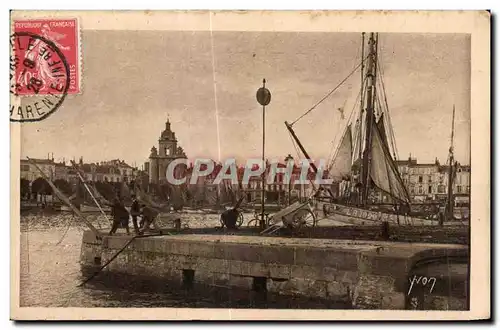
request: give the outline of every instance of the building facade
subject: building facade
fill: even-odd
[[[61,172],[56,171],[56,167],[59,171],[60,167],[53,159],[34,159],[30,159],[41,169],[46,176],[52,180],[58,179],[57,175],[61,176]],[[26,159],[20,159],[20,175],[21,179],[25,179],[31,182],[35,181],[37,178],[41,177],[39,170],[30,162]]]
[[[114,160],[96,163],[84,163],[81,157],[78,164],[77,162],[77,167],[83,172],[82,175],[86,181],[101,182],[123,182],[128,183],[136,177],[138,170],[129,165],[122,160]],[[77,172],[72,166],[68,165],[64,162],[55,162],[54,159],[34,159],[30,159],[36,164],[51,181],[60,180],[64,180],[73,183],[78,182],[79,178]],[[42,177],[38,169],[30,162],[26,159],[20,159],[20,177],[31,182]]]
[[[447,199],[449,179],[449,165],[443,165],[436,159],[434,163],[418,163],[416,159],[409,158],[408,160],[403,160],[397,161],[398,168],[404,183],[413,202],[442,202]],[[471,170],[470,165],[462,165],[457,163],[453,185],[453,194],[455,198],[455,203],[459,203],[468,204],[470,191],[470,174]]]
[[[128,183],[132,181],[135,177],[138,170],[129,165],[125,161],[118,159],[107,161],[103,161],[96,163],[83,163],[83,160],[81,158],[79,165],[79,167],[83,172],[86,181],[101,182],[123,182]]]

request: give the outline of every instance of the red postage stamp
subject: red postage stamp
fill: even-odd
[[[64,91],[68,94],[77,94],[81,92],[80,80],[81,76],[80,65],[80,43],[79,28],[77,19],[42,19],[14,20],[13,32],[18,35],[21,41],[14,51],[15,58],[23,65],[17,65],[14,73],[16,94],[20,96],[56,94],[62,94],[63,90],[54,86],[67,85]],[[26,42],[22,44],[24,38]]]

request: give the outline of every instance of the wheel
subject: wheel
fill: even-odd
[[[292,221],[292,225],[294,228],[309,227],[315,227],[316,225],[316,217],[312,211],[307,209],[301,209],[303,210],[298,210],[293,216]]]
[[[252,227],[254,228],[259,227],[260,223],[259,224],[259,219],[255,218],[253,219],[252,219],[247,223],[247,227],[252,228]]]
[[[242,226],[244,220],[243,213],[240,212],[238,215],[238,217],[236,223],[236,227],[239,227],[237,228],[241,227],[241,224]]]

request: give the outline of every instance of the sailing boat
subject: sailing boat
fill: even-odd
[[[405,214],[404,221],[416,224],[430,224],[429,220],[407,217],[410,210],[410,197],[395,162],[397,151],[389,113],[381,69],[378,56],[378,33],[370,33],[367,45],[368,53],[365,58],[365,33],[362,34],[361,62],[340,84],[318,103],[292,123],[284,122],[292,138],[307,159],[311,159],[293,129],[294,124],[342,86],[357,70],[361,69],[361,85],[358,97],[360,105],[357,116],[350,117],[328,168],[328,174],[335,184],[321,189],[329,192],[329,198],[318,198],[316,204],[318,209],[323,211],[325,217],[339,215],[344,216],[345,221],[355,224],[367,224],[385,221],[389,222],[400,223],[400,215]],[[311,163],[312,170],[318,174],[316,166]]]

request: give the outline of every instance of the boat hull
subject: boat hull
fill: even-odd
[[[314,204],[314,208],[320,219],[325,218],[333,219],[338,221],[340,217],[347,223],[357,225],[372,225],[378,223],[386,222],[398,225],[412,225],[419,226],[437,225],[439,221],[432,219],[426,219],[415,217],[377,211],[351,206],[343,205],[325,201],[316,201]]]

